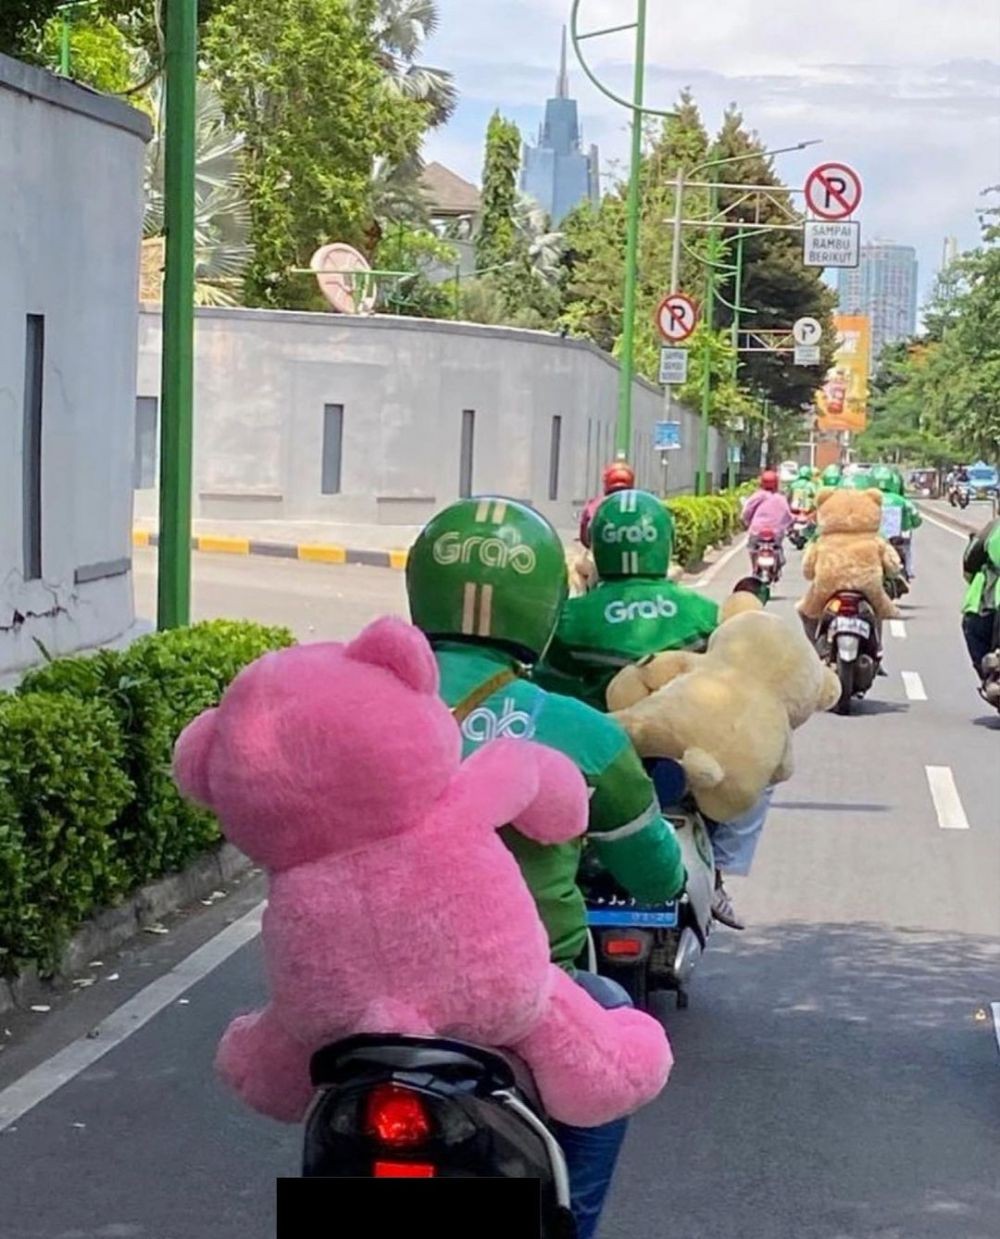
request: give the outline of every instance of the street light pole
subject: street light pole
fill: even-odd
[[[646,25],[648,0],[637,0],[636,20],[603,29],[580,33],[578,26],[579,12],[582,0],[572,0],[570,27],[572,42],[581,67],[592,84],[611,101],[629,110],[632,116],[630,175],[627,199],[627,217],[623,317],[619,372],[618,417],[616,427],[616,451],[619,456],[626,456],[631,445],[632,415],[632,387],[635,367],[634,354],[640,202],[640,181],[642,150],[642,122],[648,116],[667,118],[675,113],[645,106],[644,99]],[[614,92],[599,79],[585,57],[581,46],[583,41],[635,30],[635,58],[632,98],[628,99]]]
[[[165,80],[166,86],[164,196],[165,259],[161,388],[161,459],[158,593],[158,624],[160,629],[184,627],[190,620],[191,528],[193,425],[194,245],[197,0],[169,0],[165,7]]]
[[[616,429],[616,453],[620,458],[628,457],[632,435],[632,392],[634,369],[634,346],[637,280],[643,109],[645,56],[646,0],[638,0],[637,10],[629,190],[627,201],[627,222],[622,345],[619,375],[619,413]]]

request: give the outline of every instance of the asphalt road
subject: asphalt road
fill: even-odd
[[[663,1011],[678,1061],[665,1095],[634,1120],[601,1239],[995,1239],[1000,1233],[1000,1059],[990,1003],[1000,1002],[1000,722],[976,697],[958,626],[962,537],[930,524],[917,535],[917,581],[901,627],[886,635],[888,673],[853,718],[817,717],[797,736],[797,775],[779,789],[752,876],[732,887],[751,928],[742,935],[718,931],[696,979],[688,1012]],[[253,879],[217,904],[171,923],[170,931],[93,970],[100,982],[44,1012],[19,1016],[0,1061],[0,1115],[16,1098],[9,1087],[51,1089],[96,1024],[107,1045],[117,1024],[106,1016],[127,999],[119,1031],[149,1021],[21,1116],[0,1137],[0,1236],[19,1239],[266,1239],[273,1234],[273,1178],[295,1172],[299,1135],[243,1112],[215,1083],[210,1066],[216,1039],[234,1012],[251,1006],[262,994],[255,945],[226,945],[260,894]],[[226,614],[289,622],[302,637],[343,636],[372,614],[402,608],[402,578],[387,571],[199,557],[195,600],[198,615]],[[150,988],[203,941],[209,951],[234,953],[154,1014]],[[706,588],[720,596],[745,571],[741,552],[720,568]],[[141,556],[136,565],[139,603],[150,610],[153,562]],[[795,554],[776,606],[787,610],[802,587]]]

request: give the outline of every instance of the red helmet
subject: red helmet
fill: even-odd
[[[777,473],[772,470],[766,470],[761,474],[760,481],[760,485],[763,490],[772,492],[776,492],[779,487],[779,478]]]
[[[619,460],[607,465],[603,472],[603,487],[605,496],[617,491],[635,489],[635,478],[634,471],[625,461]]]

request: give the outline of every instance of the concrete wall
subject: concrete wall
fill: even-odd
[[[39,659],[35,638],[56,654],[108,642],[126,632],[134,622],[130,572],[138,260],[142,207],[142,160],[150,126],[144,117],[121,104],[0,55],[0,676]],[[32,504],[32,418],[26,411],[29,316],[43,316],[39,505]],[[34,526],[34,511],[40,511],[41,575],[35,580],[25,549],[25,529]]]
[[[562,527],[573,523],[580,505],[597,490],[601,467],[613,456],[618,367],[593,345],[538,332],[390,317],[350,318],[335,315],[202,308],[197,314],[195,444],[195,517],[205,518],[417,524],[459,495],[463,410],[475,410],[473,492],[494,492],[527,499]],[[654,424],[663,414],[662,395],[648,383],[635,383],[633,459],[641,485],[658,486],[661,465],[653,447]],[[342,485],[340,494],[321,494],[323,411],[326,404],[343,405]],[[158,309],[144,306],[139,327],[139,397],[158,397],[161,329]],[[689,489],[693,481],[697,419],[682,411],[684,450],[671,454],[671,490]],[[550,497],[551,446],[555,416],[562,418],[559,480],[555,498]],[[137,513],[152,518],[157,512],[153,488],[137,492]],[[713,432],[712,462],[717,469],[720,445]]]

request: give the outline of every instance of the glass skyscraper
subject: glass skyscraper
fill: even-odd
[[[520,183],[522,192],[537,201],[550,217],[554,226],[558,226],[568,213],[584,199],[600,200],[598,147],[592,145],[586,153],[582,148],[582,137],[576,101],[569,97],[566,32],[563,30],[561,61],[555,96],[547,101],[543,123],[540,129],[537,145],[524,147]]]
[[[876,239],[862,246],[860,264],[857,269],[843,269],[838,274],[838,294],[839,312],[844,315],[867,315],[871,321],[872,333],[871,369],[876,369],[881,351],[885,345],[914,336],[917,323],[918,265],[915,248]]]

